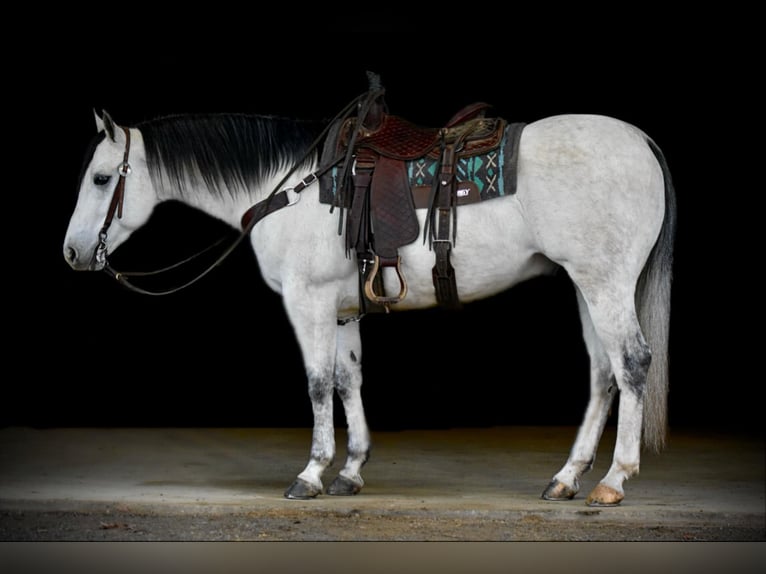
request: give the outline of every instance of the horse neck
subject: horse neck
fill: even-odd
[[[173,200],[186,204],[228,224],[237,229],[241,228],[241,218],[250,207],[269,196],[272,192],[277,191],[277,186],[281,184],[280,189],[292,188],[316,168],[316,158],[307,167],[293,168],[284,168],[265,178],[258,185],[248,184],[247,189],[242,188],[232,189],[220,182],[218,190],[209,189],[202,176],[187,177],[185,190],[180,189],[175,185],[165,185],[155,186],[155,192],[158,202]]]
[[[220,194],[214,194],[203,184],[195,186],[190,186],[183,192],[177,189],[170,190],[164,189],[158,193],[159,201],[175,200],[201,211],[234,227],[239,227],[239,221],[242,215],[251,203],[249,197],[241,192],[233,192],[225,188],[222,189]]]
[[[175,188],[158,190],[157,195],[160,202],[171,200],[178,201],[199,210],[236,228],[241,228],[241,218],[250,207],[270,194],[288,173],[289,169],[284,169],[263,181],[259,186],[245,190],[239,189],[233,190],[223,186],[215,193],[207,187],[200,177],[190,180],[200,182],[195,185],[189,184],[185,191]],[[293,186],[311,171],[303,168],[295,171],[286,181],[282,188]]]
[[[143,126],[151,131],[150,142],[152,149],[149,167],[158,201],[177,200],[200,210],[237,228],[244,213],[256,203],[268,196],[289,172],[291,174],[282,187],[289,187],[305,176],[310,169],[289,170],[292,161],[301,161],[303,138],[307,136],[302,129],[267,118],[249,118],[221,116],[210,118],[177,118],[166,123],[150,124]],[[281,138],[289,138],[287,142],[280,142],[279,150],[252,150],[254,136],[261,146]],[[174,157],[167,157],[167,149],[177,146],[179,153]],[[218,146],[235,146],[227,153]],[[236,131],[242,128],[242,138]],[[261,138],[258,130],[265,130]]]

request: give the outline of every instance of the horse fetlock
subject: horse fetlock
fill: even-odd
[[[357,464],[360,468],[369,460],[370,456],[371,449],[369,447],[360,449],[354,448],[349,448],[347,465],[351,463],[352,461]],[[341,474],[347,474],[346,472]]]
[[[637,462],[633,463],[616,463],[615,466],[618,470],[620,475],[625,479],[628,479],[637,476],[639,473],[640,463]]]

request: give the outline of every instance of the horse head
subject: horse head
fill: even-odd
[[[148,171],[143,143],[140,131],[118,126],[105,111],[100,117],[94,110],[97,132],[85,157],[79,183],[79,193],[76,205],[68,226],[63,247],[64,258],[74,270],[100,270],[104,268],[107,252],[112,252],[149,219],[157,200]]]

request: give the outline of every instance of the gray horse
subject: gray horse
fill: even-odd
[[[614,395],[620,393],[616,444],[610,469],[586,499],[589,505],[612,506],[624,499],[623,481],[638,473],[642,438],[647,447],[659,450],[665,442],[668,377],[667,357],[675,209],[675,198],[667,166],[659,148],[639,129],[616,119],[593,115],[560,115],[527,124],[519,140],[515,194],[459,207],[459,240],[452,246],[451,261],[461,302],[489,297],[528,279],[563,268],[574,283],[591,372],[591,398],[569,458],[542,493],[544,499],[571,500],[579,490],[581,476],[591,468]],[[364,484],[360,472],[369,455],[370,438],[362,402],[362,347],[358,320],[360,305],[358,268],[338,232],[337,215],[320,203],[314,176],[319,160],[317,153],[307,154],[314,135],[298,121],[269,117],[232,115],[180,116],[149,121],[131,128],[121,128],[107,115],[96,116],[98,132],[83,169],[78,200],[64,240],[64,257],[77,270],[103,269],[108,255],[148,220],[157,203],[177,199],[239,229],[242,215],[283,180],[288,198],[285,207],[265,216],[248,234],[265,282],[281,296],[302,352],[314,417],[310,461],[285,493],[287,498],[309,499],[323,492],[322,475],[335,456],[333,398],[336,391],[343,403],[348,426],[348,454],[345,465],[326,491],[330,495],[357,494]],[[400,248],[402,275],[407,278],[408,293],[392,310],[418,309],[437,305],[431,274],[435,256],[427,242],[415,241]],[[399,276],[390,268],[382,272],[385,291],[396,292],[400,287]],[[416,209],[418,223],[423,230],[427,209]]]

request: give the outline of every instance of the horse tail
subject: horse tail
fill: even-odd
[[[640,326],[652,352],[652,359],[647,376],[643,421],[643,445],[651,451],[658,452],[665,447],[667,432],[667,398],[669,382],[668,355],[673,253],[676,225],[676,198],[669,169],[664,155],[656,143],[647,137],[647,142],[659,163],[663,173],[665,193],[665,213],[660,233],[638,280],[636,291],[636,303]]]

